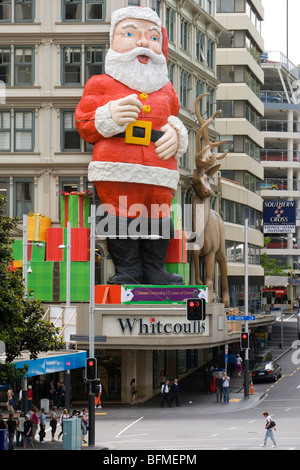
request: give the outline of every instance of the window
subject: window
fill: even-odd
[[[2,210],[2,214],[0,211],[0,215],[9,215],[9,183],[8,179],[0,179],[0,195],[6,198],[6,202],[4,204]]]
[[[138,0],[128,0],[128,6],[138,6],[140,5],[140,1]]]
[[[62,151],[80,151],[80,137],[77,131],[75,124],[75,111],[63,111],[62,114],[63,119],[62,120]]]
[[[4,22],[8,22],[11,21],[11,0],[0,0],[0,21]]]
[[[181,47],[182,47],[184,51],[189,52],[189,31],[190,25],[188,21],[184,19],[182,19],[181,22]]]
[[[104,64],[105,50],[103,45],[103,47],[91,46],[87,46],[85,50],[85,65],[86,69],[85,76],[86,81],[92,76],[96,74],[100,74],[104,73]]]
[[[34,1],[32,0],[15,0],[15,22],[28,22],[33,21],[34,17]]]
[[[15,75],[14,82],[15,86],[28,86],[33,85],[34,80],[33,77],[33,47],[25,47],[19,48],[19,47],[15,49]]]
[[[189,74],[185,71],[181,71],[180,80],[180,101],[182,106],[186,108],[188,107],[188,93],[189,85],[188,87],[189,78]]]
[[[100,21],[105,19],[104,14],[104,8],[103,1],[97,0],[86,0],[86,21]]]
[[[34,150],[34,143],[33,145],[34,140],[33,136],[34,134],[34,130],[33,111],[16,111],[15,114],[15,152],[29,152]]]
[[[174,74],[175,66],[172,62],[168,61],[167,68],[168,66],[168,75],[170,80],[174,87]]]
[[[73,47],[63,47],[62,59],[63,73],[62,81],[64,85],[81,85],[81,48],[75,46]]]
[[[23,218],[23,214],[27,214],[30,212],[34,212],[34,208],[33,187],[34,189],[33,179],[26,179],[16,178],[14,181],[14,217]]]
[[[10,85],[10,73],[11,63],[10,52],[10,48],[6,47],[1,47],[0,50],[0,81],[4,82],[6,85]]]
[[[170,7],[166,7],[166,29],[168,36],[169,41],[174,42],[175,40],[175,21],[176,15],[175,11],[171,8]]]
[[[80,0],[63,0],[63,14],[62,16],[64,21],[81,21],[82,19],[82,1]]]
[[[235,5],[235,0],[217,0],[217,13],[231,13],[235,12],[234,3]]]
[[[11,143],[10,145],[11,135],[10,111],[3,111],[1,112],[0,113],[0,152],[10,151]]]
[[[207,66],[212,69],[214,68],[214,54],[215,42],[210,39],[208,39],[207,44]]]
[[[204,50],[205,46],[205,34],[199,31],[197,31],[196,36],[196,59],[203,63],[206,61]]]

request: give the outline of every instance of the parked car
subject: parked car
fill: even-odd
[[[260,380],[265,381],[263,380],[268,380],[277,381],[282,375],[281,369],[280,365],[273,361],[269,361],[267,362],[260,362],[256,363],[252,371],[252,377],[253,383]]]
[[[278,103],[282,103],[283,101],[281,93],[277,92],[271,92],[267,91],[269,92],[261,92],[260,97],[261,101],[264,102]]]

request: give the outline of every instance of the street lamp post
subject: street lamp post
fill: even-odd
[[[95,301],[95,240],[96,218],[96,206],[91,204],[91,215],[89,219],[90,227],[90,294],[89,317],[89,357],[94,357],[94,346],[95,338],[94,323]],[[89,407],[89,431],[88,440],[89,446],[95,446],[95,394],[93,388],[93,382],[89,382],[89,395],[88,399]]]

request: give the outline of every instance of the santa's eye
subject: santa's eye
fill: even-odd
[[[157,41],[160,39],[158,37],[154,36],[152,38],[153,41]]]
[[[133,36],[132,33],[128,32],[124,34],[126,35],[124,36],[128,37],[132,37]]]

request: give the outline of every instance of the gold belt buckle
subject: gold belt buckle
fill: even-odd
[[[132,144],[148,146],[150,146],[151,139],[152,123],[153,122],[137,120],[133,123],[129,123],[126,129],[125,134],[125,143]],[[134,127],[143,128],[145,129],[145,133],[144,137],[137,137],[133,135]]]

